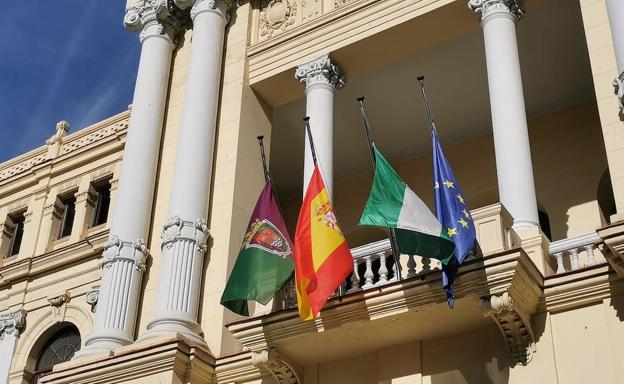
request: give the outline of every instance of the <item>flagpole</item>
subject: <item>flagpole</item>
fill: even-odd
[[[435,126],[435,122],[430,107],[427,94],[426,89],[424,82],[424,76],[420,76],[416,78],[419,82],[421,87],[421,93],[423,97],[426,112],[427,116],[427,120],[430,130],[430,134],[437,133],[436,127]]]
[[[264,145],[263,140],[264,136],[260,134],[257,138],[259,143],[262,162],[265,180],[267,182],[271,182],[271,178],[270,173],[268,167],[266,163],[266,159]]]
[[[358,101],[366,136],[372,163],[374,170],[376,166],[376,159],[374,149],[375,149],[375,145],[371,135],[367,115],[365,111],[364,105],[364,101],[365,97],[358,97],[357,100]],[[398,245],[394,228],[389,228],[389,234],[391,246],[395,263],[397,272],[397,280],[400,281],[402,280],[402,274],[400,260],[400,256],[398,250]]]

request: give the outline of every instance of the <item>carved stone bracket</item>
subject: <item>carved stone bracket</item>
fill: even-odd
[[[328,55],[324,55],[310,62],[301,65],[297,67],[295,75],[296,79],[306,84],[306,92],[313,87],[318,86],[326,87],[332,91],[336,88],[341,88],[345,83],[344,77],[339,67],[333,63]]]
[[[284,356],[278,353],[277,348],[271,348],[268,350],[264,350],[256,352],[253,352],[251,359],[253,365],[261,369],[268,371],[276,380],[278,384],[301,384],[300,368],[293,363],[287,361]]]
[[[199,218],[194,221],[183,220],[180,216],[173,215],[163,227],[163,231],[161,237],[163,241],[162,243],[162,247],[171,248],[176,241],[185,240],[195,244],[195,251],[204,255],[207,249],[207,242],[211,235],[207,227],[207,220],[203,218]]]
[[[624,114],[624,72],[622,72],[613,82],[614,89],[614,93],[617,95],[620,106],[620,112]]]
[[[27,312],[23,310],[19,310],[14,312],[2,315],[0,315],[0,338],[5,334],[11,334],[17,337],[21,334],[25,327],[25,321]]]
[[[481,21],[483,25],[492,18],[497,17],[507,17],[516,21],[523,17],[525,12],[521,5],[521,0],[469,0],[468,5],[469,8],[481,16]]]
[[[518,364],[526,365],[530,362],[535,351],[534,337],[529,316],[525,312],[520,306],[516,304],[507,291],[499,295],[493,295],[489,297],[481,299],[481,306],[483,315],[487,317],[491,317],[495,322],[500,330],[505,341],[513,363]]]
[[[165,38],[175,45],[176,43],[176,37],[182,26],[184,15],[180,9],[176,6],[173,0],[137,0],[133,6],[127,9],[124,18],[124,24],[127,29],[134,32],[140,32],[140,39],[142,43],[147,38],[153,36],[159,36]]]
[[[146,261],[150,254],[143,239],[139,239],[134,242],[122,241],[117,235],[112,235],[106,244],[103,251],[101,264],[102,268],[109,268],[114,261],[123,260],[134,262],[136,272],[143,272],[146,268]]]
[[[99,298],[99,294],[100,286],[96,285],[91,288],[92,289],[87,292],[85,298],[86,302],[91,306],[91,313],[95,313],[97,309],[97,303]]]
[[[49,296],[47,299],[51,307],[53,317],[54,317],[57,323],[64,321],[65,314],[66,310],[66,305],[70,300],[70,295],[67,291],[59,295],[53,296]]]
[[[624,278],[624,222],[620,222],[597,230],[598,234],[604,243],[601,249],[612,269],[616,272],[619,277]]]
[[[295,23],[298,7],[297,1],[292,0],[264,0],[261,5],[260,9],[259,26],[259,30],[260,36],[267,37],[272,37],[274,33],[282,32],[286,30]]]

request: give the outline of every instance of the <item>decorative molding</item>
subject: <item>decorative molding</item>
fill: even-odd
[[[334,7],[337,8],[341,7],[354,2],[358,0],[334,0]]]
[[[144,272],[146,268],[146,261],[150,254],[143,239],[139,239],[134,242],[123,241],[116,235],[112,235],[106,244],[103,251],[101,264],[102,268],[110,268],[113,262],[123,260],[133,262],[135,266],[135,271],[140,272]]]
[[[189,241],[195,244],[194,251],[203,255],[207,249],[207,241],[210,236],[210,232],[207,227],[207,220],[203,218],[199,218],[194,221],[183,220],[180,216],[174,215],[167,222],[163,227],[163,231],[161,237],[163,241],[161,247],[171,248],[174,242],[181,240]]]
[[[295,73],[295,78],[301,82],[306,84],[306,92],[307,92],[314,87],[319,86],[325,87],[333,91],[337,88],[341,88],[345,83],[345,79],[339,67],[332,62],[328,53],[312,61],[298,66]]]
[[[133,32],[140,32],[140,40],[141,42],[150,37],[161,37],[166,39],[174,46],[177,44],[176,37],[182,26],[182,11],[178,8],[173,0],[137,0],[133,6],[127,9],[124,18],[124,26],[129,30]]]
[[[624,72],[622,72],[619,76],[614,79],[613,83],[614,89],[614,93],[617,95],[620,106],[620,112],[624,114]]]
[[[65,292],[59,295],[53,296],[47,298],[49,305],[50,303],[52,315],[57,323],[64,321],[66,310],[66,305],[71,299],[69,292],[65,290]]]
[[[274,377],[278,384],[301,384],[300,374],[301,370],[293,363],[288,361],[280,354],[276,348],[271,348],[267,350],[252,352],[251,361],[253,365],[269,372]]]
[[[522,308],[515,304],[514,301],[507,291],[499,295],[493,295],[485,298],[481,298],[481,307],[483,315],[492,318],[499,328],[505,341],[513,363],[518,364],[527,365],[531,360],[535,351],[534,337],[529,318]]]
[[[14,312],[2,315],[0,315],[0,337],[6,334],[11,334],[18,338],[25,327],[25,324],[27,312],[24,310],[19,310]]]
[[[263,0],[260,7],[259,26],[259,33],[261,37],[268,38],[272,37],[275,33],[279,33],[286,30],[295,23],[298,8],[298,4],[296,0]]]
[[[468,5],[469,8],[481,16],[481,23],[484,25],[493,18],[498,17],[506,17],[516,21],[523,17],[525,12],[521,5],[521,0],[469,0]]]
[[[100,285],[94,285],[91,290],[87,291],[86,295],[85,296],[85,300],[91,307],[91,311],[92,313],[96,313],[97,308],[97,304],[99,297]]]
[[[117,134],[122,131],[127,130],[129,121],[125,119],[116,123],[95,131],[70,142],[64,141],[62,149],[61,154],[65,154],[73,152],[86,146],[93,143],[108,137],[113,136]]]

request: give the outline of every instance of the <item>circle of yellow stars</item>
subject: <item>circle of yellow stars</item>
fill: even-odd
[[[447,228],[447,233],[450,238],[453,236],[458,234],[458,228],[454,227]],[[445,179],[445,180],[442,184],[448,189],[455,189],[454,182]],[[457,222],[464,228],[469,228],[469,223],[462,216]],[[459,193],[455,196],[460,203],[465,205],[465,201],[463,197]],[[470,214],[465,207],[462,211],[466,219],[471,220]],[[434,189],[439,189],[440,185],[438,181],[435,181]]]

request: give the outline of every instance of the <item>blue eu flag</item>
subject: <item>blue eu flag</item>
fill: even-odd
[[[432,123],[433,158],[434,192],[436,215],[443,228],[443,235],[445,235],[455,243],[455,253],[447,265],[443,266],[443,286],[447,294],[448,307],[453,308],[454,302],[454,296],[452,284],[460,266],[475,244],[476,236],[475,226],[459,185],[445,156],[440,145],[435,127]]]

